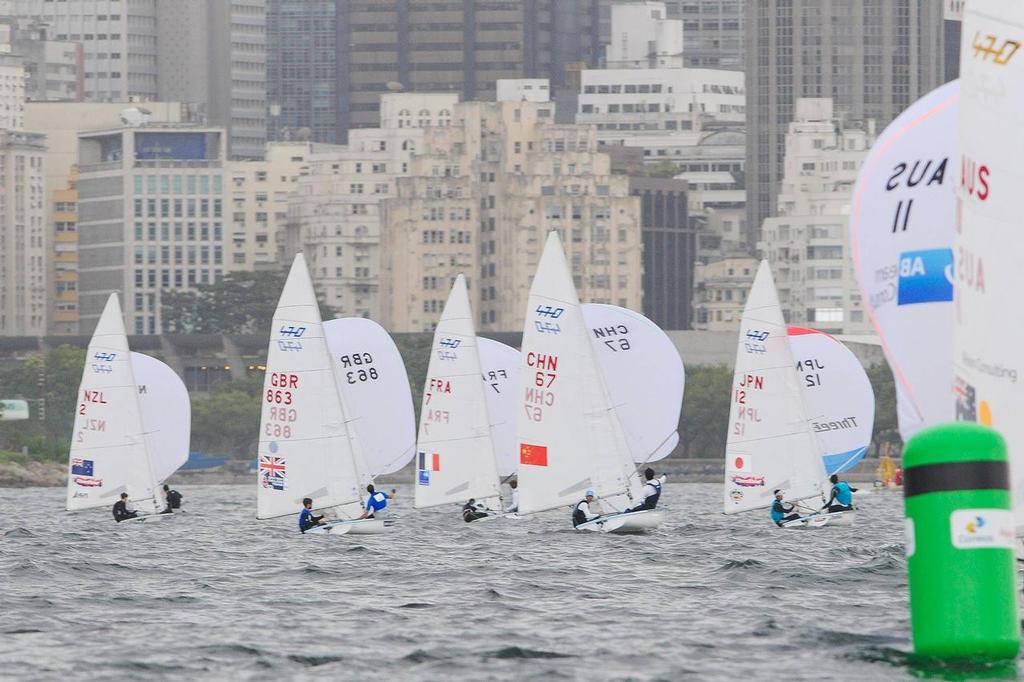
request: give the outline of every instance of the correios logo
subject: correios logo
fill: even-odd
[[[962,509],[951,513],[951,539],[953,546],[959,549],[1002,548],[1013,549],[1015,539],[1015,528],[1013,514],[1009,510],[989,509]]]
[[[972,535],[976,533],[986,525],[985,520],[983,516],[976,516],[973,521],[969,521],[966,525],[966,530],[968,534]]]

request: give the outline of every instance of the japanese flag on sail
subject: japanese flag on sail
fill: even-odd
[[[750,457],[747,455],[737,455],[732,458],[730,470],[738,472],[747,472],[751,471],[750,462]]]

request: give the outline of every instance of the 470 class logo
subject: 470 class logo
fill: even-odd
[[[303,336],[306,330],[306,326],[300,326],[288,325],[286,326],[282,326],[278,333],[282,336],[285,336],[293,338],[299,338]]]
[[[996,46],[1000,38],[992,34],[982,35],[980,31],[975,34],[972,44],[974,58],[980,57],[982,61],[986,61],[991,57],[994,64],[1002,66],[1007,64],[1015,55],[1021,46],[1020,42],[1013,39],[1004,39]]]
[[[535,327],[539,333],[544,333],[559,334],[561,330],[560,325],[553,321],[561,317],[564,312],[564,308],[560,307],[544,306],[538,306],[535,313],[538,318],[542,318],[534,321]]]
[[[767,349],[764,342],[770,335],[768,331],[748,329],[745,334],[747,341],[744,342],[744,348],[746,353],[766,353]]]
[[[117,356],[117,354],[112,352],[96,352],[94,355],[94,359],[101,362],[112,362]]]

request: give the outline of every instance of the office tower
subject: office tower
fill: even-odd
[[[494,100],[496,80],[504,78],[548,78],[554,88],[567,83],[568,71],[577,71],[581,64],[594,65],[598,51],[597,0],[525,0],[516,2],[483,0],[268,0],[268,101],[271,135],[275,140],[309,134],[314,141],[341,143],[350,128],[377,127],[381,94],[391,91],[453,93],[465,100]]]
[[[803,97],[832,97],[838,117],[853,120],[873,119],[881,129],[912,102],[943,82],[943,47],[942,4],[940,0],[745,0],[746,39],[748,144],[746,169],[748,221],[751,247],[756,241],[763,219],[777,214],[776,202],[783,169],[786,130],[794,118],[795,99]]]
[[[260,158],[264,152],[266,137],[266,9],[264,0],[157,0],[157,91],[161,100],[183,102],[200,106],[208,124],[228,129],[228,155],[233,158]]]
[[[0,10],[0,54],[10,54],[20,58],[25,70],[25,101],[76,101],[82,99],[81,82],[84,76],[82,47],[79,43],[53,40],[46,25],[28,19],[6,16]]]
[[[631,177],[629,182],[630,194],[640,199],[640,218],[643,242],[643,313],[663,329],[679,330],[691,328],[691,301],[693,294],[693,277],[696,258],[696,235],[689,221],[687,201],[688,181],[670,178]]]

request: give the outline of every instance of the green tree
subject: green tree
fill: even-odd
[[[210,395],[192,398],[192,417],[191,450],[217,455],[225,455],[235,458],[249,458],[255,456],[259,436],[262,381],[261,377],[251,377],[244,380],[220,384]]]
[[[690,458],[716,458],[724,455],[728,428],[731,388],[733,371],[725,365],[688,367],[686,371],[686,386],[679,431],[684,454]]]
[[[418,418],[422,400],[422,393],[427,373],[433,340],[433,334],[399,334],[393,336],[406,367],[412,392],[415,411]]]
[[[173,333],[214,334],[264,333],[269,329],[275,309],[286,279],[286,271],[262,271],[258,272],[231,272],[211,284],[202,284],[189,291],[164,290],[161,295],[162,316],[166,328]],[[333,319],[336,315],[336,311],[320,300],[320,308],[323,319]]]

